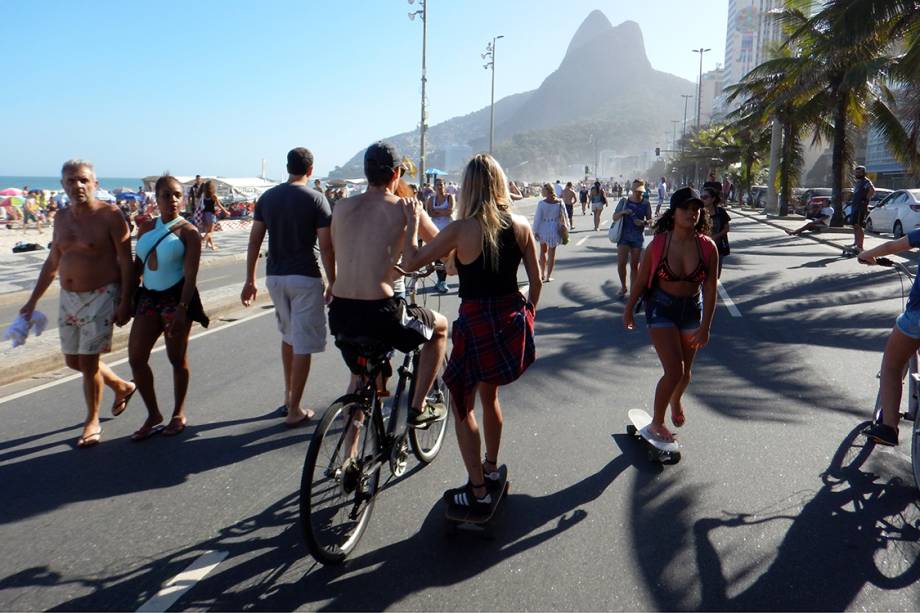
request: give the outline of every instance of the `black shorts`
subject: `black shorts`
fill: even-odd
[[[366,337],[379,340],[401,352],[406,353],[414,350],[432,338],[435,325],[435,316],[432,311],[416,305],[409,305],[403,298],[395,297],[379,300],[359,300],[334,297],[329,307],[329,326],[333,337]],[[358,355],[348,349],[340,347],[343,357],[352,373],[359,374],[363,372],[358,363]]]
[[[851,225],[865,227],[868,214],[868,205],[864,203],[859,205],[854,205],[851,212]]]

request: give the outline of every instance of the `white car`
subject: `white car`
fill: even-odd
[[[870,232],[892,232],[897,239],[920,225],[920,189],[911,189],[909,190],[898,190],[892,193],[870,212],[866,224],[866,230]]]

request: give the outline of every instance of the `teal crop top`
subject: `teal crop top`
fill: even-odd
[[[170,232],[171,227],[185,220],[180,216],[165,225],[158,217],[154,229],[145,233],[136,243],[136,256],[143,262],[149,252],[165,233],[170,233],[156,247],[157,270],[151,270],[149,258],[144,267],[142,284],[145,288],[157,291],[163,291],[173,286],[184,277],[184,262],[185,246],[181,239],[174,233]]]

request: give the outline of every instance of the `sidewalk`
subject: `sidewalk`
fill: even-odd
[[[0,305],[25,302],[37,278],[41,268],[48,254],[47,246],[51,239],[51,228],[44,228],[40,234],[31,229],[24,236],[20,230],[9,230],[0,226]],[[203,249],[200,267],[204,268],[219,264],[245,260],[251,221],[222,221],[222,231],[214,233],[214,241],[219,250],[214,251]],[[44,249],[37,251],[13,254],[11,250],[17,241],[40,244]],[[59,287],[55,282],[46,295],[55,295]],[[267,248],[267,239],[263,246],[263,253]]]
[[[38,375],[46,371],[64,367],[58,332],[57,328],[46,331],[41,337],[29,337],[25,345],[13,349],[9,341],[0,343],[0,385]],[[0,305],[20,304],[26,301],[48,254],[47,250],[15,254],[0,250]],[[202,250],[201,268],[238,261],[245,261],[248,244],[250,221],[224,221],[222,231],[214,234],[215,244],[219,247],[218,251]],[[221,317],[242,307],[239,300],[240,285],[234,284],[201,292],[201,300],[213,325]],[[23,239],[21,232],[5,230],[6,234],[0,234],[0,248],[5,248],[7,241],[10,249],[17,240],[42,244],[37,233],[32,230]],[[113,352],[126,348],[131,325],[122,328],[116,328],[113,340]],[[259,293],[256,305],[261,306],[270,303],[267,290]],[[56,296],[60,289],[56,280],[45,294],[45,298]],[[55,312],[44,312],[50,318],[57,318],[56,301],[45,300],[45,305],[55,305]],[[193,334],[201,328],[195,324]],[[263,253],[267,248],[267,240],[263,245]],[[46,232],[50,241],[50,228]]]
[[[762,209],[735,206],[728,209],[731,216],[736,214],[782,230],[793,230],[805,224],[807,219],[800,215],[788,215],[783,217],[765,214]],[[852,227],[826,228],[818,232],[805,232],[797,237],[821,243],[840,249],[853,244],[854,240]],[[867,250],[894,239],[894,236],[865,233],[864,245]],[[909,251],[895,256],[911,260]],[[790,236],[790,241],[794,238]]]

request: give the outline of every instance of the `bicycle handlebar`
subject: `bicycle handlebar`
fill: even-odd
[[[908,269],[904,264],[895,261],[889,258],[885,257],[875,258],[875,264],[885,267],[894,268],[900,272],[911,278],[914,276]]]
[[[407,277],[418,279],[427,277],[439,270],[444,270],[444,265],[439,262],[433,262],[418,270],[411,272],[407,271],[398,265],[394,265],[394,269],[398,271],[401,274]]]

